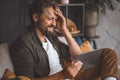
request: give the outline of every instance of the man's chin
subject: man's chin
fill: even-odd
[[[45,35],[49,35],[49,36],[54,34],[54,31],[47,31]]]
[[[49,31],[48,34],[53,34],[55,32],[53,31]]]

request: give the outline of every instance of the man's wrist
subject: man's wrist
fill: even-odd
[[[69,72],[67,69],[63,69],[62,73],[63,73],[65,79],[72,79],[73,77]]]
[[[62,29],[61,31],[63,35],[69,32],[70,31],[66,28]]]

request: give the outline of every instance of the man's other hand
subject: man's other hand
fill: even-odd
[[[64,73],[66,78],[73,78],[77,75],[79,71],[82,67],[83,63],[80,61],[75,62],[73,61],[71,65],[71,67],[70,65],[67,69],[63,70]]]

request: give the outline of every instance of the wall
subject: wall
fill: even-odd
[[[11,42],[15,40],[15,39],[26,31],[27,27],[28,23],[29,25],[28,14],[28,7],[31,0],[0,0],[0,43],[7,42]]]
[[[119,65],[120,63],[120,11],[117,11],[117,10],[113,12],[111,11],[106,11],[108,12],[104,15],[100,14],[99,23],[99,24],[96,29],[97,36],[98,35],[101,37],[98,39],[96,39],[96,43],[98,48],[107,48],[105,47],[110,48],[111,48],[115,50],[117,53],[119,60]]]
[[[98,34],[100,37],[100,38],[95,40],[97,44],[97,47],[100,48],[104,48],[106,47],[114,49],[117,53],[119,60],[119,65],[120,63],[120,4],[116,2],[114,1],[116,0],[113,0],[114,7],[115,6],[118,10],[119,11],[115,10],[114,12],[110,11],[107,11],[107,14],[104,15],[100,14],[100,17],[99,24],[96,29],[97,36]],[[80,3],[80,0],[70,0],[71,3]]]

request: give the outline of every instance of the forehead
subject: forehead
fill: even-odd
[[[49,16],[56,17],[55,13],[54,15],[55,11],[52,7],[48,7],[50,8],[45,8],[43,14],[44,15]]]

